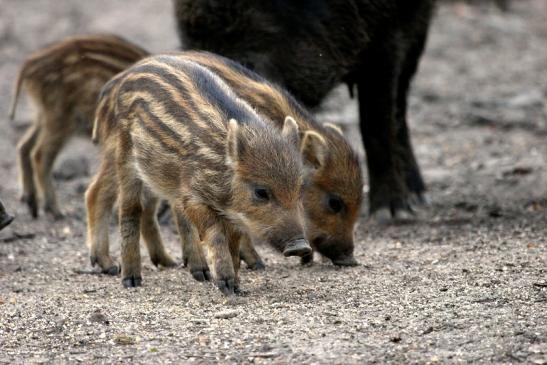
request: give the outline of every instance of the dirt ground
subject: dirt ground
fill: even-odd
[[[184,268],[160,271],[144,258],[144,286],[135,290],[123,290],[119,278],[100,276],[90,267],[85,240],[85,213],[82,196],[96,164],[94,147],[87,141],[75,140],[58,160],[58,172],[76,168],[76,178],[56,180],[66,219],[57,223],[46,216],[34,221],[18,200],[15,144],[32,118],[31,108],[21,103],[15,123],[0,117],[0,196],[17,220],[0,234],[0,363],[304,363],[309,364],[416,363],[518,363],[547,364],[547,21],[546,0],[517,0],[511,12],[503,13],[491,6],[472,7],[458,3],[440,6],[411,98],[410,119],[416,151],[429,187],[430,207],[419,212],[415,222],[382,226],[367,222],[365,212],[359,224],[356,254],[360,267],[340,269],[318,259],[312,267],[301,267],[297,259],[285,259],[265,247],[260,248],[268,267],[265,272],[242,271],[244,295],[226,299],[210,284],[196,283]],[[0,115],[6,116],[16,70],[25,55],[45,44],[71,34],[104,31],[119,33],[153,51],[171,50],[178,46],[169,1],[0,0]],[[359,141],[351,124],[356,122],[356,106],[343,88],[335,92],[320,115],[321,119],[347,123],[351,139]],[[181,258],[177,238],[170,226],[162,228],[171,253]],[[116,227],[112,225],[113,251],[119,256]]]

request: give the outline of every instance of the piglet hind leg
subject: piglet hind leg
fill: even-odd
[[[87,215],[87,242],[90,252],[90,259],[92,266],[98,265],[103,273],[110,275],[118,275],[120,272],[120,266],[111,258],[109,250],[109,228],[112,211],[117,195],[115,176],[115,167],[112,159],[104,158],[97,174],[88,188],[85,195]]]
[[[122,161],[118,166],[117,174],[119,185],[119,225],[121,240],[121,246],[122,282],[123,286],[127,288],[140,286],[142,285],[140,248],[139,243],[142,212],[141,198],[142,190],[142,183],[136,178],[127,161]]]
[[[33,218],[38,218],[38,205],[37,194],[34,179],[34,175],[31,157],[31,152],[35,145],[39,132],[38,121],[32,126],[30,127],[17,145],[19,173],[22,186],[22,190],[21,201],[27,205]]]
[[[71,133],[69,129],[61,131],[54,132],[47,128],[41,128],[37,141],[32,151],[32,159],[35,181],[39,192],[43,198],[44,211],[52,216],[57,220],[62,219],[64,216],[59,207],[51,174],[55,160],[65,143]]]
[[[141,269],[141,261],[139,244],[140,228],[140,222],[141,208],[139,203],[122,198],[120,203],[119,220],[121,240],[122,264],[122,283],[125,288],[141,286],[142,282]]]
[[[157,267],[159,266],[169,268],[177,266],[176,261],[171,258],[167,253],[163,244],[159,230],[159,226],[157,220],[157,213],[158,199],[149,192],[145,192],[143,195],[143,201],[142,203],[143,209],[141,217],[140,226],[141,234],[146,245],[152,263]]]

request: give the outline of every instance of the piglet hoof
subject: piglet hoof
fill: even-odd
[[[38,216],[38,204],[37,199],[35,194],[27,194],[29,195],[24,195],[21,197],[21,201],[26,204],[33,218],[37,218]]]
[[[255,262],[247,265],[247,268],[252,271],[261,271],[265,270],[266,267],[263,261],[261,260],[259,260]]]
[[[8,226],[14,219],[15,218],[7,214],[1,217],[0,218],[0,231],[4,228]]]
[[[102,273],[108,275],[112,276],[116,276],[120,274],[121,270],[120,271],[120,267],[115,265],[108,268],[102,270]]]
[[[236,289],[235,280],[233,279],[221,279],[216,281],[216,284],[219,289],[223,294],[227,296],[235,294]]]
[[[51,205],[46,204],[44,207],[44,212],[52,217],[56,222],[65,218],[64,214],[56,207]]]
[[[166,268],[172,268],[177,266],[178,264],[173,259],[166,255],[165,256],[157,257],[151,257],[151,260],[154,266],[158,267],[160,266]]]
[[[125,288],[129,288],[138,287],[142,285],[142,278],[138,276],[130,276],[123,279],[122,278],[122,283]]]
[[[93,255],[90,255],[90,262],[92,267],[96,266],[94,265],[99,265],[101,269],[101,273],[113,276],[117,276],[121,273],[121,269],[110,257],[108,260],[105,264],[101,265],[97,256]]]
[[[52,216],[55,221],[59,221],[64,219],[65,217],[65,216],[62,212],[58,211],[52,212],[54,211],[49,211],[48,213]]]
[[[289,243],[288,243],[283,252],[283,253],[285,257],[294,256],[299,256],[301,257],[306,256],[312,253],[312,249],[308,242],[304,239],[298,239]]]
[[[194,279],[200,282],[209,281],[211,280],[211,274],[208,268],[203,268],[205,269],[191,269],[190,271]]]

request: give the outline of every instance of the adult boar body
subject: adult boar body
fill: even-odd
[[[308,107],[318,106],[327,93],[339,83],[347,83],[351,90],[357,85],[360,114],[360,124],[367,160],[370,183],[370,211],[380,217],[404,217],[411,210],[410,201],[424,201],[425,187],[412,148],[406,121],[406,105],[408,89],[424,47],[435,0],[316,0],[312,1],[190,0],[175,0],[175,9],[180,37],[185,48],[208,50],[236,60],[270,79],[283,85]]]

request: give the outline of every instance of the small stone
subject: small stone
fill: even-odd
[[[249,356],[251,358],[272,358],[278,356],[276,353],[272,352],[263,352],[259,353],[253,352],[254,353],[250,353]]]
[[[70,236],[72,233],[72,231],[70,227],[69,226],[65,226],[62,230],[63,237],[64,236]]]
[[[200,335],[202,336],[198,336],[198,343],[202,346],[207,346],[210,342],[210,340],[208,336]]]
[[[507,106],[515,108],[521,108],[543,106],[544,98],[542,90],[538,89],[534,89],[519,94],[513,97],[507,101]]]
[[[130,336],[121,334],[122,335],[116,335],[114,339],[115,344],[120,345],[131,345],[136,343],[136,339]]]
[[[224,310],[226,311],[221,311],[216,313],[214,316],[215,318],[220,319],[228,319],[236,317],[239,314],[238,311],[234,310]]]
[[[536,354],[546,354],[547,356],[547,344],[533,344],[535,345],[531,345],[528,349],[529,352]]]
[[[547,355],[535,355],[530,357],[527,359],[531,362],[529,363],[540,365],[547,365]]]

